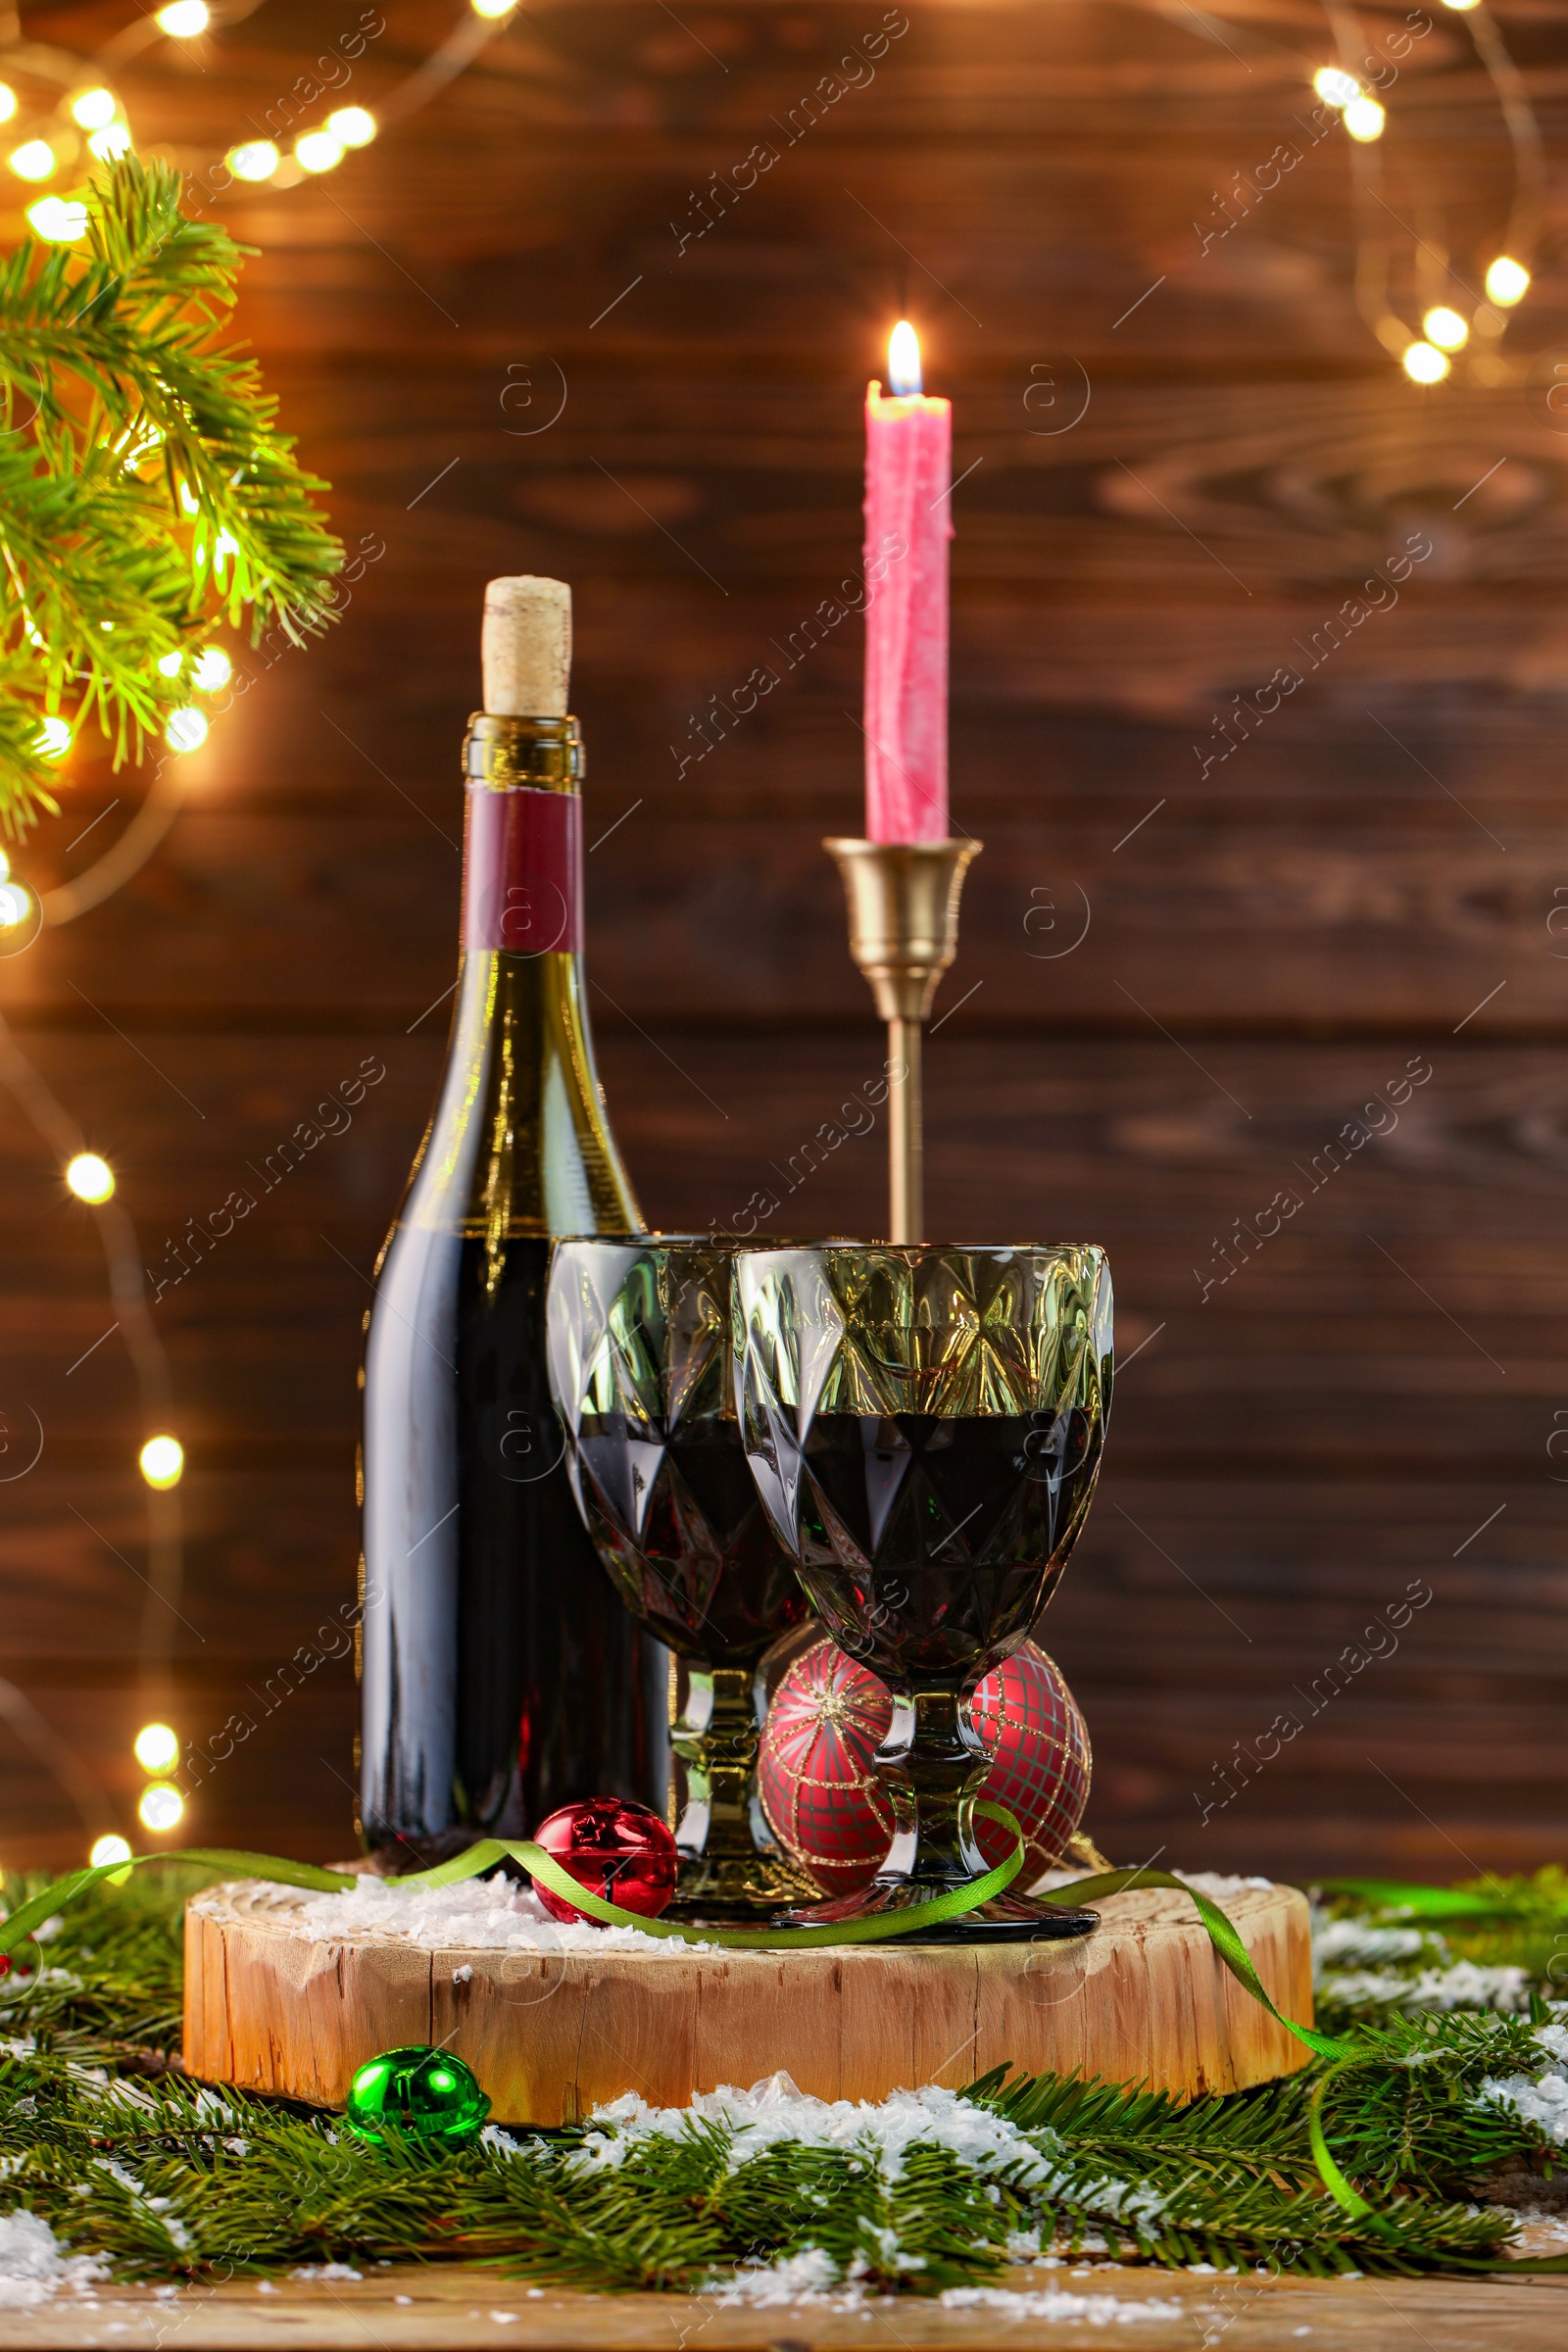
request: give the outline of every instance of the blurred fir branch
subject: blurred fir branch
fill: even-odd
[[[159,662],[195,654],[216,619],[237,625],[249,608],[254,636],[274,621],[298,644],[332,616],[329,583],[343,557],[310,496],[327,486],[299,467],[253,358],[223,337],[245,253],[220,225],[183,217],[177,170],[125,155],[86,189],[87,250],[27,239],[0,267],[0,825],[16,834],[54,801],[56,768],[42,721],[96,722],[120,762],[135,757],[191,694],[189,665],[168,677]]]

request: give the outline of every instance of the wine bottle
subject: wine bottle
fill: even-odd
[[[582,734],[567,710],[571,595],[562,582],[521,576],[488,584],[483,628],[485,709],[468,726],[461,963],[445,1078],[400,1211],[379,1261],[364,1369],[361,1808],[364,1842],[397,1868],[443,1858],[484,1836],[524,1836],[561,1803],[615,1794],[663,1807],[668,1656],[625,1613],[576,1513],[548,1387],[543,1312],[552,1235],[642,1230],[639,1212],[605,1117],[582,985]]]

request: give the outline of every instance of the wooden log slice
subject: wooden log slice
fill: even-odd
[[[591,1951],[420,1945],[374,1928],[328,1936],[306,1931],[302,1899],[288,1890],[244,1881],[205,1891],[187,1906],[183,2062],[193,2077],[341,2108],[355,2070],[375,2053],[400,2044],[439,2043],[466,2060],[490,2097],[495,2122],[550,2126],[575,2122],[628,2090],[656,2105],[685,2106],[696,2093],[787,2072],[801,2090],[828,2099],[879,2099],[898,2087],[958,2086],[1000,2064],[1156,2086],[1188,2095],[1234,2090],[1298,2070],[1309,2055],[1229,1976],[1187,1897],[1173,1890],[1142,1889],[1103,1901],[1101,1928],[1080,1941],[989,1948],[866,1946],[772,1953],[622,1946]],[[1273,2000],[1288,2016],[1312,2022],[1308,1906],[1298,1890],[1250,1882],[1222,1897]]]

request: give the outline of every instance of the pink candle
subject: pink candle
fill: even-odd
[[[912,328],[901,320],[889,342],[890,394],[873,380],[868,387],[866,409],[865,565],[867,629],[864,700],[867,839],[889,843],[944,840],[949,834],[947,757],[949,542],[951,538],[951,402],[922,396],[918,344]]]

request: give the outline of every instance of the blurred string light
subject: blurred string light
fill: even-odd
[[[148,1486],[160,1492],[171,1490],[180,1482],[184,1467],[184,1450],[178,1440],[171,1434],[162,1433],[149,1438],[140,1449],[138,1464],[142,1477]]]
[[[49,196],[38,200],[28,208],[26,218],[35,234],[46,242],[73,243],[85,237],[87,230],[87,211],[84,203]]]
[[[87,1150],[70,1113],[22,1053],[0,1013],[0,1080],[55,1153],[69,1192],[93,1211],[109,1263],[122,1340],[134,1365],[150,1436],[138,1452],[148,1517],[148,1596],[140,1646],[144,1661],[167,1655],[167,1613],[176,1607],[182,1580],[178,1487],[184,1470],[183,1446],[155,1417],[169,1411],[172,1400],[168,1361],[146,1306],[142,1266],[133,1227],[117,1200],[114,1172],[102,1155]],[[52,79],[58,92],[49,111],[0,79],[0,124],[18,124],[0,150],[14,179],[39,185],[87,156],[102,166],[133,149],[132,129],[109,65],[152,39],[196,40],[214,28],[206,0],[172,0],[138,21],[131,43],[118,37],[97,63],[102,79],[88,79],[81,55],[35,40],[21,44],[11,20],[16,71],[27,90]],[[388,122],[407,120],[461,74],[514,13],[513,0],[472,0],[472,7],[424,61],[385,95],[378,114],[359,104],[335,108],[305,152],[313,166],[284,160],[273,139],[256,136],[236,144],[226,160],[235,179],[255,185],[299,183],[373,142]],[[220,694],[232,676],[232,662],[221,647],[172,649],[156,662],[162,676],[177,679],[187,666],[198,694]],[[38,197],[29,211],[29,226],[45,243],[74,243],[87,231],[86,207],[69,195]],[[157,1835],[175,1828],[185,1809],[180,1790],[166,1779],[154,1778],[139,1799],[139,1819]],[[37,919],[41,903],[10,871],[0,851],[0,933]],[[180,1743],[170,1726],[148,1724],[136,1738],[137,1762],[151,1775],[165,1775],[177,1764]],[[169,741],[178,751],[194,749],[209,733],[207,714],[188,704],[169,720]],[[50,712],[39,723],[37,743],[43,758],[62,761],[73,749],[74,729],[66,717]],[[93,1844],[90,1860],[122,1881],[132,1850],[125,1838],[109,1834]],[[225,532],[213,549],[218,566],[239,550]],[[120,452],[132,472],[152,441]],[[200,514],[199,501],[186,490],[179,504],[192,520]],[[155,778],[150,798],[178,799]],[[22,614],[28,641],[42,642],[29,615]]]
[[[1540,128],[1526,84],[1491,14],[1475,0],[1444,0],[1447,9],[1467,19],[1474,48],[1491,80],[1514,152],[1514,186],[1503,249],[1485,268],[1486,303],[1477,303],[1473,318],[1446,301],[1432,301],[1430,291],[1419,335],[1395,313],[1389,299],[1390,236],[1378,179],[1379,166],[1365,156],[1355,160],[1355,185],[1361,223],[1355,279],[1356,304],[1362,318],[1414,383],[1436,384],[1450,374],[1451,356],[1478,341],[1483,348],[1475,368],[1482,382],[1504,381],[1494,353],[1507,322],[1503,314],[1521,302],[1531,283],[1531,264],[1543,210],[1544,175]],[[1381,141],[1388,124],[1388,112],[1344,62],[1362,37],[1351,13],[1330,2],[1328,13],[1341,42],[1341,63],[1318,67],[1311,84],[1320,101],[1340,111],[1348,135],[1362,149]],[[1416,239],[1418,277],[1430,259],[1441,278],[1447,262],[1424,237]]]
[[[13,149],[8,158],[9,167],[16,175],[27,181],[36,182],[49,178],[56,168],[56,154],[46,139],[32,138]]]
[[[469,10],[424,61],[386,95],[380,115],[358,103],[337,107],[322,123],[305,125],[286,160],[275,139],[264,136],[238,140],[224,159],[232,177],[253,184],[298,185],[336,168],[350,153],[373,142],[388,120],[406,121],[462,73],[515,13],[515,0],[470,0]],[[81,155],[81,132],[93,162],[107,164],[133,148],[133,136],[121,100],[110,79],[84,81],[80,55],[34,41],[23,45],[12,35],[21,75],[64,83],[56,115],[67,126],[63,135],[49,136],[41,125],[5,158],[18,177],[42,181]],[[184,44],[222,31],[222,18],[204,0],[169,0],[167,5],[143,16],[99,53],[98,71],[159,39]],[[76,232],[65,225],[75,217],[50,211],[33,221],[34,232],[50,242],[75,241]],[[0,81],[0,124],[15,120],[25,104],[13,84]]]
[[[301,134],[295,142],[294,155],[307,172],[318,173],[331,170],[341,161],[345,150],[343,144],[329,129],[318,129]]]
[[[150,1785],[143,1792],[138,1805],[139,1818],[148,1829],[156,1833],[166,1833],[176,1827],[184,1812],[184,1800],[179,1790],[170,1783]]]
[[[180,1498],[176,1490],[184,1465],[183,1447],[172,1432],[173,1401],[170,1364],[148,1303],[144,1261],[133,1223],[119,1200],[114,1171],[101,1152],[93,1151],[72,1114],[23,1052],[0,1011],[0,1083],[47,1149],[69,1194],[89,1213],[107,1262],[114,1325],[134,1372],[143,1429],[154,1431],[139,1452],[146,1530],[144,1595],[138,1650],[145,1681],[165,1682],[183,1583]],[[16,890],[30,920],[38,914],[38,903],[10,882],[6,857],[0,851],[0,893]],[[119,1839],[106,1857],[119,1863],[129,1850]],[[70,1775],[57,1760],[57,1775],[70,1787]],[[162,1764],[145,1766],[150,1773],[168,1769]],[[74,1353],[81,1343],[69,1334]]]
[[[363,106],[353,105],[333,112],[327,119],[326,130],[346,148],[361,148],[372,142],[377,134],[378,127],[375,117]]]
[[[248,182],[262,182],[270,177],[277,170],[281,157],[279,148],[271,140],[253,140],[244,142],[230,150],[226,160],[230,169],[236,176]]]
[[[69,1189],[78,1200],[96,1206],[112,1198],[116,1188],[114,1174],[108,1162],[99,1153],[84,1152],[73,1156],[66,1168],[65,1177]]]
[[[1422,320],[1425,339],[1442,351],[1451,353],[1462,348],[1469,338],[1470,323],[1458,313],[1446,305],[1438,305],[1429,310]]]
[[[89,131],[102,129],[115,121],[118,111],[118,101],[113,91],[102,85],[79,92],[71,102],[71,116],[80,127]]]
[[[133,1755],[143,1769],[152,1774],[167,1774],[178,1760],[180,1749],[179,1737],[170,1725],[154,1721],[142,1727],[133,1740]]]
[[[1427,385],[1440,381],[1449,373],[1450,362],[1446,353],[1428,341],[1417,339],[1408,344],[1402,356],[1402,365],[1407,375],[1415,382]]]
[[[1324,67],[1317,72],[1313,79],[1314,90],[1321,100],[1336,108],[1345,108],[1360,95],[1360,86],[1353,76],[1337,67]]]
[[[172,749],[180,754],[194,752],[206,741],[210,730],[207,716],[195,706],[187,706],[172,712],[166,727],[166,740]]]

